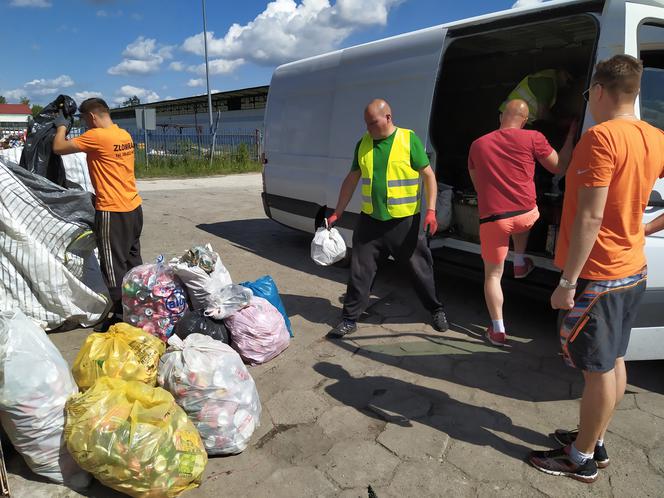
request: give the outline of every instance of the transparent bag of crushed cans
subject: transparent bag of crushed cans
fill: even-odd
[[[130,270],[124,277],[122,289],[123,321],[132,325],[160,338],[165,342],[172,335],[175,325],[179,319],[187,310],[187,297],[185,289],[171,267],[164,263],[163,256],[160,256],[155,263],[141,265]]]
[[[186,414],[175,402],[172,395],[160,387],[152,387],[141,382],[101,377],[84,393],[73,396],[66,404],[65,441],[71,454],[81,467],[90,472],[104,485],[131,496],[144,498],[173,497],[186,490],[199,486],[207,461],[207,456],[198,433]]]
[[[110,327],[107,332],[90,334],[79,351],[73,365],[72,370],[76,382],[81,390],[85,390],[92,386],[99,377],[112,377],[143,382],[151,386],[155,386],[160,355],[164,353],[166,347],[163,341],[141,329],[125,323],[119,323]]]
[[[75,489],[83,489],[91,482],[91,476],[79,467],[68,452],[64,442],[65,406],[67,399],[78,391],[65,360],[43,330],[20,311],[2,311],[0,315],[0,417],[3,428],[17,451],[21,454],[32,471],[57,483],[65,484]]]
[[[255,428],[259,425],[261,405],[254,381],[237,353],[227,345],[202,334],[190,334],[184,341],[173,335],[169,340],[169,347],[161,359],[157,382],[174,395],[177,402],[186,412],[198,430],[209,455],[223,455],[240,453],[246,448]]]

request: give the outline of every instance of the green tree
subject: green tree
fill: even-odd
[[[4,96],[0,95],[0,104],[6,104],[7,102],[6,103],[6,98]]]
[[[135,95],[128,99],[123,102],[122,105],[123,107],[139,105],[140,103],[140,99]]]
[[[20,101],[21,104],[29,105],[30,104],[30,100],[29,98],[24,96],[24,97],[21,98]]]
[[[44,107],[40,105],[36,104],[34,104],[33,106],[32,104],[31,110],[33,118],[37,119],[36,118],[43,109]]]

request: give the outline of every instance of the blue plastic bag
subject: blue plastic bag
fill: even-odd
[[[279,294],[278,289],[275,282],[268,274],[252,282],[244,282],[239,285],[250,289],[254,295],[265,299],[273,305],[281,314],[284,318],[286,326],[291,337],[293,337],[291,323]]]

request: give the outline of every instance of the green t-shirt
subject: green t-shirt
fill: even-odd
[[[372,196],[373,212],[370,216],[381,221],[386,221],[392,219],[387,208],[387,165],[389,156],[396,132],[396,129],[393,134],[383,139],[373,141],[373,165]],[[422,143],[418,136],[411,130],[410,137],[410,158],[411,166],[415,171],[419,171],[429,165],[429,160]],[[351,171],[356,171],[361,169],[358,161],[358,152],[361,140],[356,145]]]

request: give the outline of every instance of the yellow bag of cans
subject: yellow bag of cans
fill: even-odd
[[[161,388],[149,386],[140,382],[102,377],[86,392],[72,396],[66,404],[65,440],[70,454],[81,467],[92,474],[104,485],[134,497],[173,497],[184,491],[198,486],[207,461],[207,455],[199,434],[185,413],[175,402],[171,394]]]
[[[110,327],[106,333],[94,333],[88,336],[77,356],[72,369],[73,377],[81,390],[87,390],[99,377],[109,377],[139,381],[155,387],[160,357],[165,351],[165,344],[158,338],[140,329],[125,323],[119,323]]]

